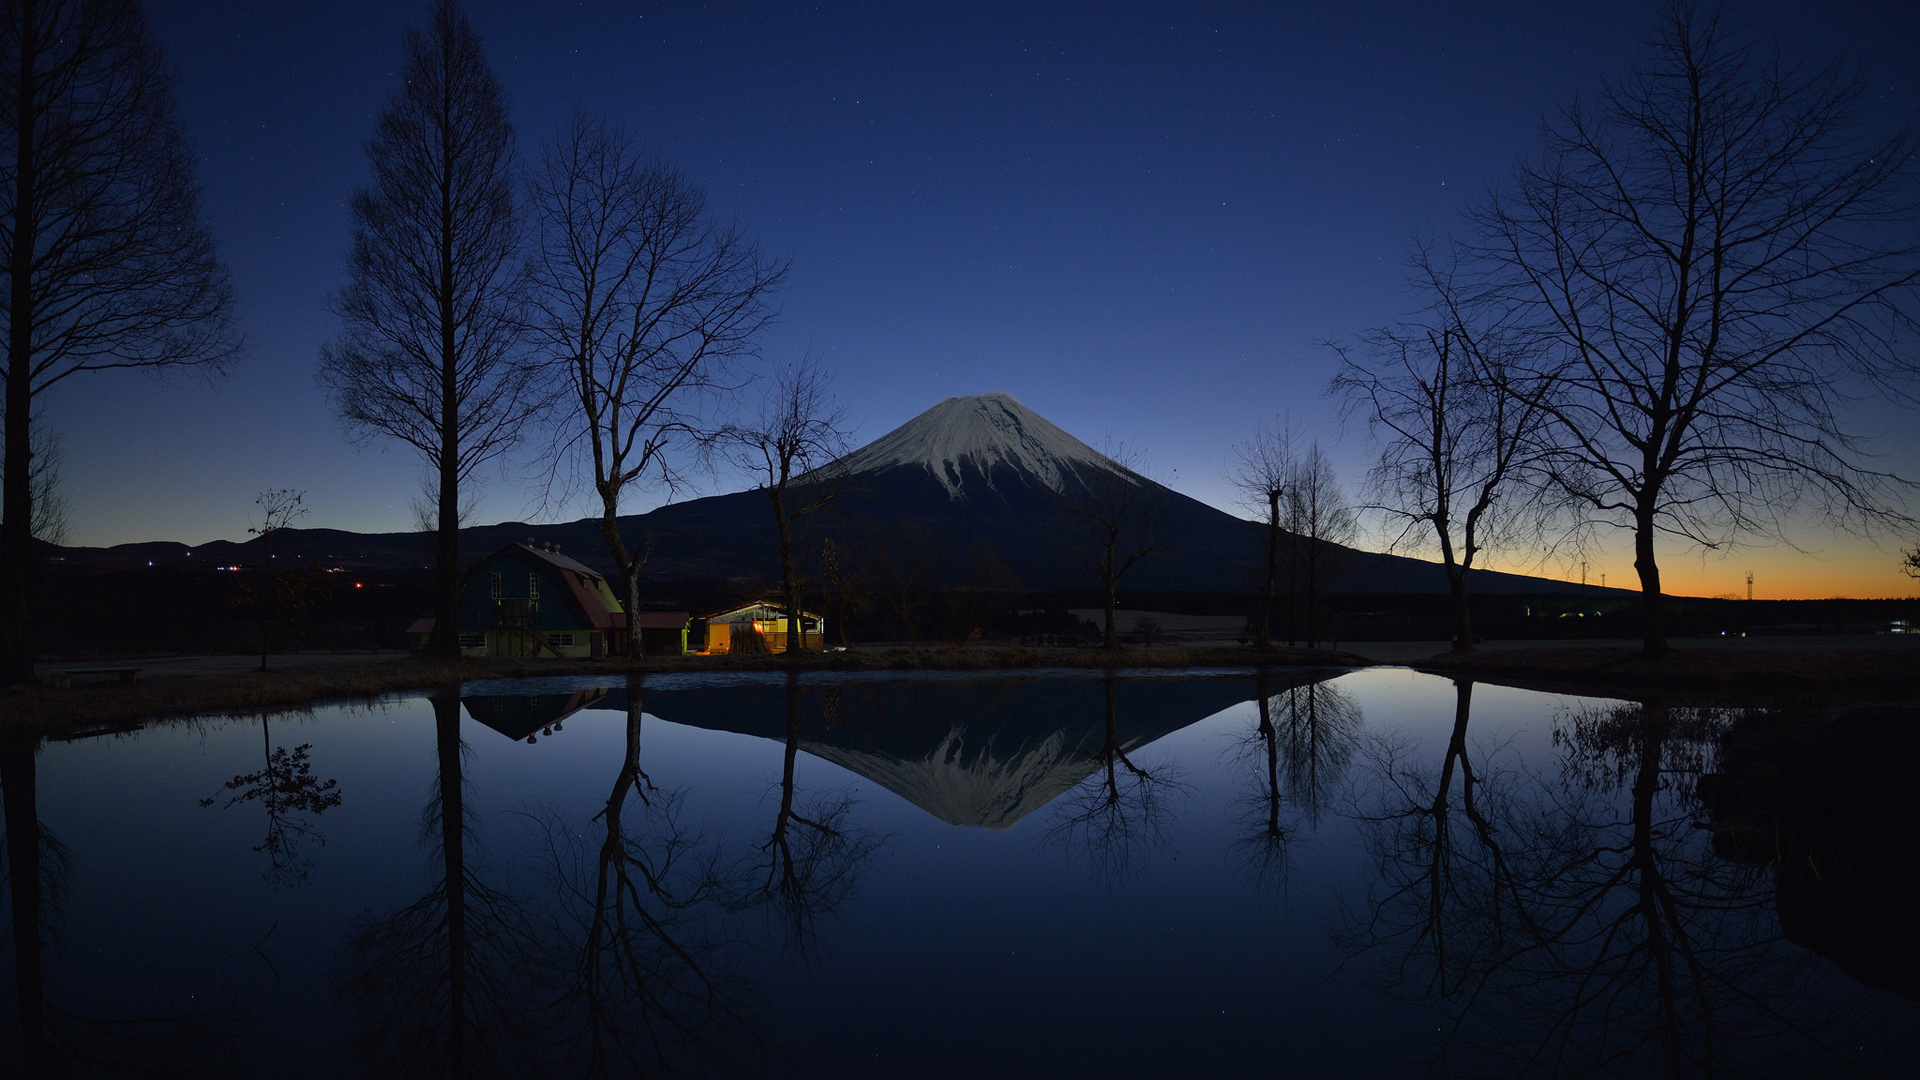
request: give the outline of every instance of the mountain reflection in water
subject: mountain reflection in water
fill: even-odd
[[[1085,676],[488,682],[371,708],[162,724],[105,739],[0,738],[7,946],[0,1075],[574,1076],[737,1075],[1381,1075],[1910,1075],[1916,1063],[1914,852],[1915,807],[1901,771],[1915,748],[1911,713],[1808,714],[1554,697],[1398,671],[1210,677]]]

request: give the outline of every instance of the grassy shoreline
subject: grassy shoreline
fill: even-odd
[[[300,709],[328,703],[365,702],[385,695],[424,691],[467,680],[570,675],[620,676],[635,670],[649,673],[803,671],[989,671],[993,670],[1365,667],[1378,663],[1350,652],[1280,648],[1264,655],[1240,646],[1191,647],[1135,646],[1114,653],[1096,648],[991,646],[869,649],[799,656],[654,657],[633,666],[621,661],[471,660],[449,663],[389,655],[330,665],[157,678],[133,684],[102,683],[67,689],[31,686],[0,692],[0,724],[49,731],[115,728],[161,718]],[[1678,647],[1660,663],[1649,663],[1631,648],[1563,646],[1438,655],[1412,661],[1409,666],[1431,674],[1550,691],[1640,698],[1659,693],[1723,699],[1792,695],[1920,699],[1920,645],[1911,649],[1850,650],[1800,646],[1748,651]]]
[[[0,725],[20,725],[46,730],[107,727],[178,716],[248,713],[310,707],[327,703],[365,701],[391,694],[424,691],[468,680],[579,675],[620,676],[630,673],[813,671],[975,671],[1059,668],[1120,670],[1205,667],[1359,667],[1373,662],[1352,654],[1327,650],[1277,649],[1263,656],[1248,648],[1129,647],[1116,653],[1094,648],[975,647],[870,649],[798,656],[659,656],[634,665],[619,661],[471,660],[449,663],[410,657],[370,657],[365,663],[155,679],[130,684],[100,683],[65,689],[29,685],[0,693]]]
[[[1516,649],[1468,654],[1448,653],[1413,663],[1415,669],[1450,678],[1462,677],[1557,692],[1605,693],[1638,698],[1655,692],[1742,698],[1785,695],[1920,696],[1920,642],[1915,647],[1880,650],[1832,649],[1806,645],[1745,651],[1675,646],[1661,662],[1647,661],[1638,648],[1605,647]]]

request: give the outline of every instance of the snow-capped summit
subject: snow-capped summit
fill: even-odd
[[[1055,491],[1064,491],[1070,470],[1091,469],[1125,472],[1117,463],[1051,423],[1004,392],[949,398],[843,459],[841,465],[848,473],[869,474],[902,467],[922,467],[942,485],[950,498],[960,498],[968,466],[991,485],[995,467],[1005,465]]]

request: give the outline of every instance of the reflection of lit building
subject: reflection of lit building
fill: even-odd
[[[467,695],[462,697],[462,704],[469,715],[479,722],[512,739],[533,742],[541,735],[550,736],[561,730],[561,723],[566,717],[606,696],[606,688],[589,688],[568,693],[532,694]]]
[[[756,603],[712,613],[702,618],[706,628],[704,652],[710,654],[769,652],[785,652],[788,646],[789,621],[781,607],[765,602]],[[818,650],[824,646],[824,620],[817,614],[801,611],[799,615],[803,648]]]
[[[459,596],[460,649],[465,656],[508,657],[598,658],[625,653],[629,630],[627,614],[602,575],[550,546],[543,548],[531,542],[509,545],[481,560],[465,572]],[[683,612],[643,612],[637,621],[647,653],[684,653],[688,618]],[[434,629],[433,618],[418,620],[408,631],[423,648]]]

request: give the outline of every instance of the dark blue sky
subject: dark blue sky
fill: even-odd
[[[834,373],[864,442],[949,395],[1005,390],[1083,439],[1136,442],[1173,486],[1223,507],[1230,446],[1275,412],[1332,445],[1350,481],[1363,473],[1367,451],[1322,393],[1332,365],[1322,341],[1401,314],[1408,305],[1401,260],[1410,235],[1457,228],[1457,210],[1535,146],[1540,115],[1631,64],[1654,23],[1655,4],[766,4],[472,2],[467,7],[508,90],[523,152],[533,149],[577,105],[618,117],[710,189],[715,206],[793,264],[770,354],[814,350]],[[242,537],[254,493],[267,486],[305,488],[314,526],[407,528],[422,472],[408,451],[350,448],[312,384],[317,348],[334,330],[323,296],[342,282],[346,199],[366,174],[361,144],[396,82],[400,35],[425,4],[159,1],[147,9],[182,83],[181,110],[201,158],[207,210],[233,271],[252,354],[217,384],[105,377],[60,386],[48,414],[65,435],[74,543]],[[1894,125],[1920,113],[1920,21],[1911,2],[1773,2],[1739,5],[1760,26],[1817,55],[1848,54],[1867,74],[1876,119]],[[482,522],[529,516],[536,484],[495,475],[476,512]],[[1884,444],[1910,470],[1920,452],[1903,432]]]

